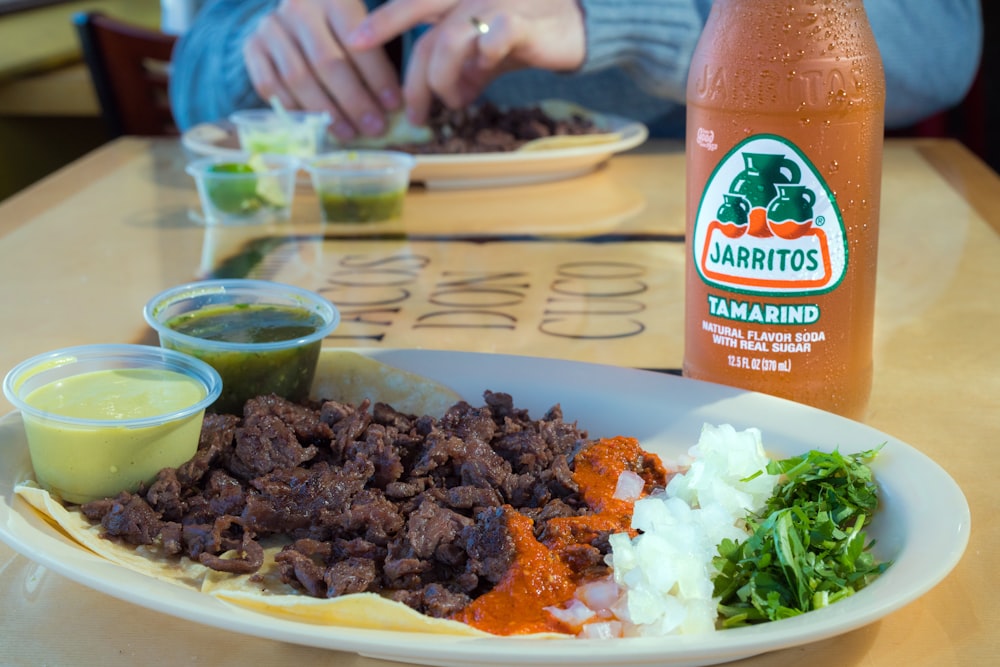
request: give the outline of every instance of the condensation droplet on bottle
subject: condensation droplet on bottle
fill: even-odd
[[[829,163],[828,167],[830,172],[837,172],[839,169],[839,163],[837,160],[833,160]]]

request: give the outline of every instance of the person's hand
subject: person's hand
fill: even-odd
[[[381,134],[386,128],[385,112],[400,109],[402,98],[398,76],[383,48],[355,51],[345,45],[345,37],[360,24],[368,13],[363,0],[283,0],[278,7],[264,17],[244,45],[243,54],[251,82],[259,95],[267,101],[276,96],[286,108],[329,112],[333,118],[332,130],[341,139],[348,140],[360,133],[372,136]]]
[[[432,25],[418,40],[409,58],[404,79],[403,94],[409,118],[415,124],[424,124],[433,99],[437,98],[453,109],[470,104],[497,75],[516,69],[530,67],[569,72],[581,66],[585,55],[585,38],[582,11],[577,0],[392,0],[369,14],[348,37],[348,44],[355,49],[368,51],[420,24],[427,23]]]

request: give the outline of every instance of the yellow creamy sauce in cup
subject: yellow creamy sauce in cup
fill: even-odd
[[[27,394],[24,402],[49,416],[23,415],[32,463],[37,481],[51,492],[70,502],[81,503],[100,498],[114,496],[123,490],[135,490],[141,482],[151,482],[162,467],[176,467],[190,458],[196,450],[204,411],[199,411],[180,419],[133,428],[116,422],[166,415],[192,406],[206,396],[206,389],[198,380],[178,372],[159,369],[110,369],[83,373],[46,384]],[[96,420],[104,423],[73,423],[60,418]]]

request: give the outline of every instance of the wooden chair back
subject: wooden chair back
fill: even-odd
[[[112,138],[123,135],[161,136],[179,134],[171,111],[167,92],[170,61],[176,36],[127,23],[96,12],[82,12],[75,15],[73,20],[80,42],[84,59],[91,75],[102,113]]]

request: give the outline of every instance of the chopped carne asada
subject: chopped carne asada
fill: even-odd
[[[492,103],[486,102],[479,105],[456,109],[449,109],[439,103],[432,108],[428,123],[432,138],[429,142],[391,146],[395,149],[417,154],[466,154],[490,152],[508,152],[516,150],[529,141],[548,137],[593,134],[601,131],[593,120],[580,113],[573,113],[564,118],[555,118],[539,106],[502,108]]]
[[[150,486],[81,506],[86,517],[101,524],[106,537],[134,545],[158,544],[166,553],[186,556],[213,569],[236,574],[254,574],[261,566],[264,540],[281,535],[288,543],[276,557],[282,579],[307,595],[324,598],[368,591],[378,593],[436,618],[452,617],[498,583],[516,556],[509,520],[518,513],[532,519],[534,537],[543,540],[550,520],[592,514],[572,476],[574,457],[591,445],[586,432],[564,421],[558,404],[537,421],[515,406],[510,395],[486,391],[480,408],[460,400],[441,418],[403,414],[382,403],[354,405],[330,401],[298,405],[273,395],[248,400],[241,415],[206,414],[197,455],[178,468],[164,469]],[[580,569],[606,571],[609,527],[573,548]]]

